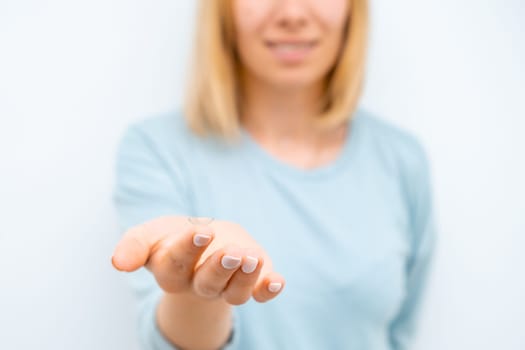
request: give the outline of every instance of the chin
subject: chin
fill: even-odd
[[[316,75],[308,74],[297,72],[281,72],[273,77],[273,79],[269,79],[270,84],[274,86],[280,90],[295,90],[308,88],[314,86],[322,81],[322,77]]]

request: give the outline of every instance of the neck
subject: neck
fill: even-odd
[[[242,99],[241,112],[241,122],[250,134],[266,149],[280,159],[303,168],[312,168],[332,161],[338,154],[344,142],[346,134],[346,123],[331,130],[319,130],[315,122],[321,109],[322,95],[324,87],[322,83],[305,88],[297,89],[279,89],[260,82],[245,80]]]
[[[323,90],[322,82],[305,88],[289,89],[281,89],[249,78],[244,79],[241,120],[245,128],[253,134],[262,138],[278,140],[283,139],[298,141],[305,141],[314,137],[317,131],[314,125],[315,120],[321,109],[321,102]]]

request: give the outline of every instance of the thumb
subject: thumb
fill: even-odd
[[[122,271],[131,272],[136,270],[146,264],[151,250],[151,244],[146,240],[147,235],[142,230],[139,226],[133,228],[126,232],[124,236],[115,248],[111,260],[112,264],[117,270]]]
[[[179,227],[184,221],[181,217],[166,216],[157,218],[147,222],[133,227],[126,232],[115,248],[111,261],[114,268],[120,271],[132,272],[147,264],[148,259],[160,241],[166,237],[173,228]]]

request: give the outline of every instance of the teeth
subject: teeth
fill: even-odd
[[[299,43],[297,44],[278,44],[274,45],[275,48],[279,50],[287,52],[290,51],[298,50],[307,48],[311,45],[303,43]]]

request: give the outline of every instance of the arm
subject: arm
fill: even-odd
[[[251,237],[237,225],[217,220],[207,227],[197,227],[188,223],[187,216],[190,211],[184,177],[175,164],[161,157],[153,142],[137,128],[131,127],[124,135],[117,156],[117,177],[114,198],[122,229],[126,231],[115,250],[112,262],[118,270],[132,272],[128,276],[139,299],[139,334],[144,349],[174,350],[179,347],[185,350],[215,350],[227,343],[232,333],[232,305],[242,304],[252,296],[259,301],[267,301],[279,293],[269,293],[266,286],[271,280],[283,283],[282,278],[268,270],[262,251]],[[233,256],[238,263],[234,266],[226,267],[222,260],[226,255]],[[200,235],[207,235],[209,239],[203,244],[197,244],[195,238]],[[252,258],[252,268],[249,273],[245,268],[250,263],[247,254]],[[232,241],[242,248],[233,248],[227,245]],[[235,346],[235,337],[228,342],[231,348]],[[262,269],[264,274],[259,278]]]
[[[218,349],[222,346],[227,343],[233,326],[231,312],[231,306],[221,299],[215,300],[206,300],[191,294],[182,295],[164,293],[157,310],[157,319],[161,332],[175,344],[180,344],[181,348],[186,349]]]
[[[434,250],[436,230],[434,216],[432,189],[430,168],[427,156],[419,143],[416,140],[413,144],[415,152],[406,164],[407,170],[404,180],[406,196],[411,218],[411,253],[406,265],[405,300],[396,319],[392,322],[390,332],[390,340],[393,349],[398,350],[407,349],[414,335],[421,302],[427,282]]]
[[[230,248],[219,249],[205,258],[205,252],[215,236],[209,227],[198,227],[187,224],[186,217],[178,216],[164,216],[144,223],[128,230],[115,249],[112,260],[113,266],[120,271],[132,272],[143,266],[154,276],[161,291],[148,294],[141,298],[141,339],[146,349],[219,349],[227,343],[232,329],[230,304],[237,298],[241,304],[248,298],[239,299],[239,292],[228,295],[228,290],[224,291],[222,287],[227,284],[234,286],[239,282],[249,287],[248,297],[263,265],[259,263],[249,275],[241,268],[241,258],[236,262],[235,266],[223,266],[222,257],[234,253]],[[208,235],[207,243],[202,244],[195,238]],[[194,272],[194,266],[200,258],[204,260]],[[174,229],[176,234],[165,234]]]
[[[153,349],[164,345],[166,349],[175,349],[175,346],[166,347],[168,344],[166,340],[174,344],[197,344],[210,349],[217,348],[226,343],[232,326],[230,306],[221,300],[204,300],[196,298],[190,294],[182,295],[165,293],[156,283],[152,275],[143,268],[127,276],[139,299],[139,333],[144,347]],[[185,214],[189,212],[187,196],[183,189],[184,183],[183,174],[179,173],[170,178],[155,151],[155,146],[136,126],[131,126],[123,136],[118,149],[116,169],[116,183],[114,195],[114,202],[118,212],[121,229],[126,230],[154,218],[171,214]],[[173,177],[178,183],[174,183]]]

